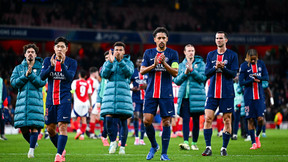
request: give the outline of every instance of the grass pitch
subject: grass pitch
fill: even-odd
[[[255,150],[250,150],[251,142],[244,142],[244,139],[240,137],[238,140],[230,140],[227,151],[229,156],[223,157],[220,156],[220,149],[222,145],[222,139],[216,136],[216,131],[213,132],[212,139],[212,149],[213,155],[210,157],[204,157],[200,155],[205,150],[205,143],[202,130],[200,134],[198,142],[199,151],[184,151],[179,149],[179,143],[183,142],[183,139],[179,137],[175,138],[171,138],[168,152],[169,158],[173,161],[202,161],[200,162],[209,161],[214,161],[212,162],[221,161],[262,161],[260,162],[269,161],[269,162],[276,161],[288,161],[288,130],[274,130],[270,129],[266,131],[267,138],[261,138],[262,148]],[[68,162],[105,161],[147,161],[146,156],[151,146],[147,137],[145,137],[146,146],[134,146],[134,139],[130,133],[127,140],[126,155],[119,155],[117,150],[116,154],[108,154],[108,147],[104,147],[102,144],[101,139],[93,140],[86,137],[84,141],[74,140],[75,133],[69,133],[68,141],[66,147],[67,152],[66,161]],[[35,158],[31,159],[26,158],[29,148],[29,144],[24,139],[21,134],[17,135],[5,135],[9,139],[6,141],[0,141],[0,162],[23,162],[27,161],[31,162],[35,161],[39,162],[54,161],[54,158],[57,151],[51,141],[43,139],[38,141],[39,145],[35,150]],[[151,161],[160,161],[161,149],[159,150]],[[157,134],[157,141],[161,148],[161,139]],[[190,144],[191,142],[191,138],[189,138]]]

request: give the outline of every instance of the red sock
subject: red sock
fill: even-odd
[[[190,118],[189,127],[190,133],[192,131],[193,125],[192,118]]]
[[[89,132],[94,134],[95,132],[94,133],[95,127],[95,123],[90,122],[90,131]]]
[[[172,125],[172,129],[173,133],[176,133],[177,129],[177,125],[173,126]]]
[[[82,134],[85,133],[87,125],[88,124],[83,124],[82,122],[82,127],[81,128]]]
[[[79,126],[78,125],[78,121],[77,120],[73,122],[74,128],[76,131],[78,130]]]
[[[224,126],[223,122],[223,118],[217,118],[217,129],[219,133],[222,129],[223,128],[222,125]]]
[[[105,121],[101,120],[99,121],[100,127],[100,131],[102,135],[103,132],[103,127],[104,129],[103,125],[103,122]]]

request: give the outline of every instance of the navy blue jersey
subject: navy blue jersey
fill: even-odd
[[[147,80],[148,76],[146,75],[141,75],[137,68],[136,69],[135,67],[134,72],[131,78],[131,82],[133,82],[133,87],[138,87],[138,89],[141,84],[147,84]],[[143,89],[138,90],[140,91],[133,91],[132,94],[132,101],[136,103],[141,103],[139,104],[143,103],[143,102],[145,95],[145,90]]]
[[[148,98],[173,98],[172,83],[172,75],[166,71],[164,65],[159,63],[157,66],[148,73],[148,83],[146,91],[145,99]],[[144,55],[142,65],[143,66],[147,67],[153,65],[155,56],[159,53],[163,53],[157,51],[155,47],[151,49],[147,49],[144,53]],[[174,62],[178,63],[179,59],[177,51],[173,50],[169,48],[165,48],[167,49],[163,52],[165,56],[165,60],[170,67]]]
[[[262,60],[258,60],[256,64],[250,64],[248,67],[248,62],[245,61],[245,62],[241,64],[240,69],[240,71],[239,82],[241,86],[245,86],[244,89],[244,98],[245,100],[250,99],[256,100],[260,99],[264,99],[265,95],[264,96],[264,91],[262,85],[262,81],[268,81],[269,78],[267,70],[265,65],[263,61]],[[255,83],[254,78],[256,78],[260,80],[260,82],[256,82]],[[256,77],[253,76],[253,74],[256,74]]]
[[[229,49],[228,49],[222,54],[218,54],[217,50],[216,50],[209,52],[207,57],[206,64],[205,73],[208,79],[210,76],[210,85],[208,89],[208,97],[217,98],[234,98],[235,94],[234,93],[233,83],[233,79],[236,75],[238,68],[238,58],[237,54],[233,51]],[[225,63],[225,67],[222,69],[223,73],[216,73],[216,62],[217,60]]]
[[[64,63],[65,64],[61,64],[60,61],[57,61],[56,66],[51,66],[50,57],[45,58],[43,64],[40,76],[41,76],[42,81],[48,78],[48,87],[46,105],[58,105],[62,103],[71,103],[71,96],[72,96],[70,91],[71,89],[71,84],[75,75],[77,67],[77,61],[73,59],[66,56]]]

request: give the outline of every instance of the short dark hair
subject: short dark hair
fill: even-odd
[[[113,46],[115,48],[117,46],[122,46],[125,50],[125,45],[126,47],[125,43],[124,43],[120,41],[116,42],[115,42]]]
[[[224,34],[224,36],[227,40],[228,37],[226,36],[228,36],[226,32],[222,31],[217,31],[216,34]]]
[[[27,49],[32,48],[34,49],[36,54],[38,54],[39,50],[39,48],[35,45],[37,44],[31,43],[33,44],[28,44],[23,46],[23,54],[25,54],[27,50]]]
[[[62,37],[57,37],[54,42],[54,45],[56,45],[60,42],[64,42],[67,48],[69,43],[69,42],[65,37],[61,36]]]
[[[165,33],[168,38],[169,35],[168,30],[164,27],[158,27],[154,30],[153,35],[154,39],[155,38],[158,32],[159,33]]]
[[[89,70],[90,74],[98,71],[98,68],[96,67],[90,67]]]
[[[105,51],[104,56],[108,55],[109,53],[109,51]]]
[[[83,70],[80,70],[79,73],[82,78],[85,78],[86,74],[87,73]]]
[[[187,44],[186,46],[185,44],[184,51],[186,51],[186,48],[188,47],[192,47],[196,48],[191,44]]]

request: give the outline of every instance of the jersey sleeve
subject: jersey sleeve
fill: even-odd
[[[171,63],[172,61],[171,67],[174,68],[178,68],[179,59],[178,52],[176,51],[174,51],[174,55],[173,55],[172,59]]]
[[[45,80],[49,75],[50,72],[53,71],[53,67],[52,67],[50,62],[50,58],[46,57],[43,62],[40,76],[41,78],[41,80]]]
[[[88,94],[92,94],[92,89],[91,84],[88,84]]]
[[[150,66],[149,63],[149,58],[147,50],[144,52],[143,60],[141,66],[146,66],[144,67]]]
[[[234,53],[234,54],[231,61],[232,61],[231,70],[233,70],[234,71],[239,69],[238,61],[238,57],[236,53]]]
[[[71,85],[71,90],[74,91],[76,90],[76,80],[74,80]]]

